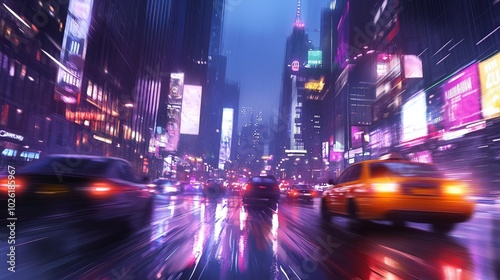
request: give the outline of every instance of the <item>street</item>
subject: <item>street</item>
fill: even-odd
[[[84,224],[70,229],[57,223],[41,222],[24,230],[18,229],[16,244],[16,272],[10,272],[2,260],[1,279],[237,279],[463,279],[500,279],[500,240],[495,236],[500,236],[500,205],[478,205],[475,215],[471,221],[460,225],[447,237],[432,233],[426,224],[409,224],[403,228],[397,228],[388,223],[372,223],[367,227],[360,228],[347,218],[334,217],[330,224],[322,224],[319,215],[319,198],[312,202],[290,201],[283,197],[278,207],[264,202],[254,205],[242,206],[240,196],[232,196],[211,200],[196,196],[157,196],[153,218],[150,226],[131,236],[111,227],[86,230]],[[4,261],[9,247],[4,241],[0,247]]]

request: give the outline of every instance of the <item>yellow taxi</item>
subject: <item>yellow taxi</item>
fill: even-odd
[[[388,220],[399,224],[405,222],[430,223],[437,232],[446,233],[452,230],[456,224],[469,220],[474,213],[475,203],[468,196],[467,184],[456,180],[447,179],[434,164],[422,163],[407,160],[396,154],[391,154],[380,159],[363,161],[349,166],[337,179],[329,182],[332,186],[324,192],[321,202],[321,214],[323,219],[327,221],[334,215],[348,216],[357,220]]]

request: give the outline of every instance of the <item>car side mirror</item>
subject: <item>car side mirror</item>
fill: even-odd
[[[335,185],[336,181],[335,183],[335,179],[329,179],[328,182],[329,185]]]

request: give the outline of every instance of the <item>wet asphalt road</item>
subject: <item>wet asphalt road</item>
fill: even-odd
[[[366,228],[360,228],[346,218],[334,217],[330,223],[324,225],[319,218],[319,200],[312,202],[290,202],[283,198],[279,205],[262,202],[255,205],[241,205],[241,197],[235,196],[209,200],[196,196],[157,196],[154,214],[151,224],[132,236],[113,224],[100,228],[89,229],[82,225],[72,227],[52,221],[41,221],[18,230],[16,238],[16,272],[7,272],[7,260],[8,246],[4,235],[0,244],[0,279],[105,279],[114,280],[155,279],[389,279],[500,279],[500,229],[499,205],[479,205],[473,220],[458,226],[449,236],[441,236],[431,232],[427,225],[410,224],[405,228],[395,228],[389,224],[373,223]]]

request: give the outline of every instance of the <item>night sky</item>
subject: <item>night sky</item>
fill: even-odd
[[[297,9],[297,0],[228,0],[226,5],[225,24],[223,38],[223,53],[228,56],[227,74],[226,79],[230,81],[239,82],[241,86],[240,99],[240,107],[245,106],[253,107],[255,112],[257,108],[262,108],[264,113],[264,121],[269,120],[271,116],[276,116],[281,88],[283,69],[283,61],[285,53],[286,38],[292,31]],[[329,6],[330,0],[302,0],[302,18],[305,23],[310,39],[315,47],[319,47],[319,30],[321,14],[321,8]],[[239,123],[238,128],[245,124]]]

